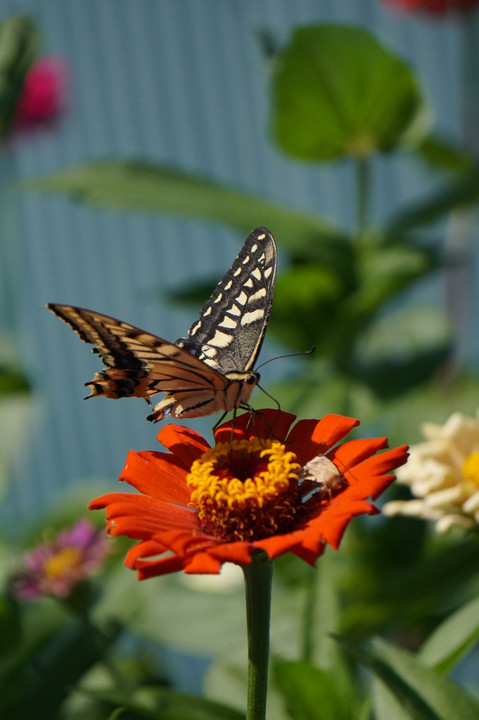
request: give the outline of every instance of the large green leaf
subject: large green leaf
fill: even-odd
[[[346,646],[352,656],[375,674],[387,687],[414,720],[476,720],[479,716],[479,704],[459,687],[439,673],[423,665],[413,654],[396,648],[378,639],[374,641],[370,652]]]
[[[255,226],[264,225],[270,228],[284,246],[295,250],[308,249],[315,244],[326,248],[320,254],[331,252],[335,255],[337,246],[348,244],[333,225],[317,216],[288,209],[255,195],[215,183],[203,177],[186,173],[165,166],[132,160],[118,161],[110,160],[87,164],[60,171],[55,174],[24,183],[21,188],[52,192],[67,193],[76,199],[94,206],[152,212],[197,218],[220,223],[238,229],[244,234],[249,233]]]
[[[405,133],[418,118],[422,105],[421,95],[415,77],[405,62],[382,45],[369,33],[356,27],[325,25],[311,25],[296,29],[289,44],[277,59],[272,92],[273,108],[271,124],[274,138],[282,150],[296,157],[309,160],[331,160],[342,156],[365,157],[376,151],[387,151],[399,143]]]
[[[421,648],[419,656],[422,662],[429,666],[433,666],[444,673],[450,671],[454,666],[475,643],[479,637],[479,598],[475,598],[462,607],[444,621],[428,638]]]

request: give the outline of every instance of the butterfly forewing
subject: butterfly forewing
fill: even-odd
[[[275,240],[270,232],[264,227],[258,227],[249,235],[236,259],[201,310],[198,321],[191,326],[186,339],[180,339],[177,343],[199,358],[222,371],[238,371],[247,372],[253,368],[260,350],[271,312],[277,268],[277,253]]]
[[[96,373],[92,381],[85,384],[91,389],[91,396],[102,395],[111,398],[134,396],[148,399],[160,391],[167,395],[154,409],[148,420],[158,421],[170,412],[176,417],[196,417],[219,411],[227,412],[246,405],[258,378],[251,370],[261,347],[270,313],[273,296],[277,259],[274,238],[265,228],[258,228],[251,233],[236,260],[201,311],[199,319],[191,328],[187,338],[172,343],[129,324],[90,310],[66,305],[48,304],[49,309],[70,326],[83,341],[94,346],[93,351],[101,356],[106,369]]]

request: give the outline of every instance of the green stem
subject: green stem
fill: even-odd
[[[306,594],[304,608],[302,616],[301,641],[301,651],[302,659],[309,662],[313,660],[314,645],[313,641],[315,622],[315,610],[317,603],[317,569],[311,568],[308,574],[308,584],[306,590]]]
[[[370,206],[370,187],[371,183],[370,170],[370,162],[369,157],[358,157],[356,161],[357,193],[357,210],[356,227],[357,241],[361,240],[367,227],[369,222]]]
[[[253,556],[251,564],[243,568],[245,584],[247,629],[248,645],[248,671],[247,720],[264,720],[266,711],[269,652],[270,624],[271,592],[273,572],[273,564],[264,553]]]

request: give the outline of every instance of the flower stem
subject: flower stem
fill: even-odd
[[[370,201],[370,187],[371,183],[370,172],[370,161],[368,157],[361,157],[356,160],[357,196],[357,206],[356,229],[357,240],[360,241],[369,223]]]
[[[247,629],[248,645],[248,673],[247,720],[264,720],[266,711],[269,652],[270,624],[271,592],[273,572],[273,564],[264,553],[253,556],[250,565],[243,567],[245,584]]]

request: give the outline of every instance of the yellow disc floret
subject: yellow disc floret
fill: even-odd
[[[221,443],[203,453],[192,465],[187,481],[191,491],[191,505],[196,508],[198,524],[202,530],[227,541],[260,539],[289,529],[301,504],[298,483],[300,466],[294,453],[287,451],[284,445],[278,441],[253,439],[234,440],[231,444]]]
[[[44,571],[46,575],[52,578],[59,577],[70,571],[78,565],[82,556],[79,549],[74,547],[66,547],[55,554],[44,562]]]
[[[466,481],[479,488],[479,452],[477,451],[470,454],[466,459],[463,464],[462,468],[464,477]]]

